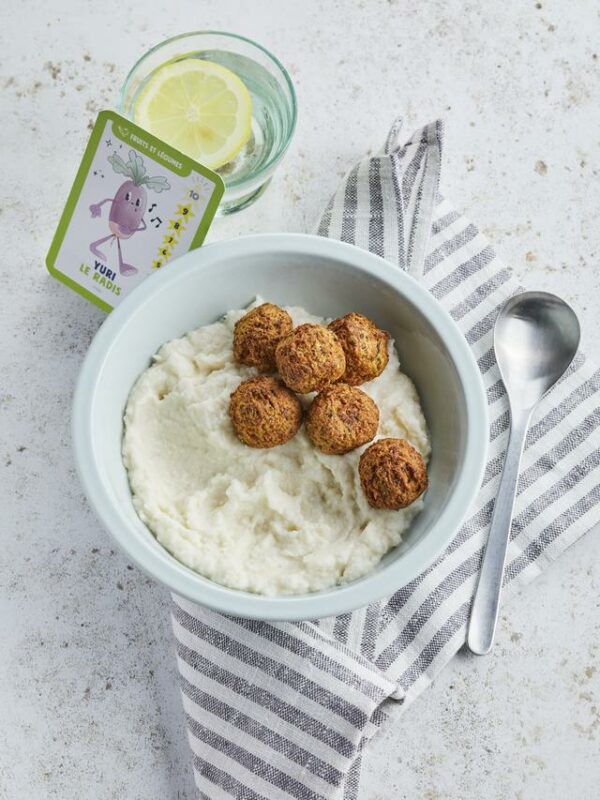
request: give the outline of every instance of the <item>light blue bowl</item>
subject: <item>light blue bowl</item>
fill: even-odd
[[[140,568],[178,594],[221,612],[252,618],[287,620],[309,619],[344,613],[391,594],[423,572],[451,541],[477,493],[484,470],[488,438],[487,405],[481,377],[468,345],[449,315],[423,287],[399,269],[368,252],[334,240],[298,234],[266,234],[209,245],[189,253],[143,282],[107,319],[93,341],[80,373],[73,406],[73,441],[80,478],[91,505],[116,542]],[[257,294],[280,305],[299,305],[318,315],[335,318],[352,310],[366,314],[394,336],[404,371],[413,379],[419,392],[432,439],[429,489],[425,497],[425,505],[398,547],[389,553],[373,572],[348,585],[309,595],[269,598],[226,588],[200,576],[176,560],[158,542],[136,515],[121,455],[124,408],[133,383],[162,344],[194,328],[217,320],[225,311],[246,306]]]

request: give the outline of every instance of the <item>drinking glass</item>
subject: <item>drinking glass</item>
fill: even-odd
[[[166,40],[146,52],[131,69],[121,89],[119,112],[135,122],[136,98],[154,72],[166,64],[189,58],[197,58],[218,63],[235,73],[245,84],[252,98],[252,133],[247,143],[232,160],[216,170],[223,178],[225,190],[218,214],[229,214],[245,208],[257,199],[267,187],[276,168],[283,158],[294,132],[297,115],[296,94],[289,75],[278,59],[262,46],[240,35],[222,32],[207,31],[183,34]]]

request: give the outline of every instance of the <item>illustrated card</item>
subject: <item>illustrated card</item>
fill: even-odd
[[[201,245],[216,211],[224,189],[220,176],[176,150],[114,112],[102,111],[98,117],[46,260],[47,266],[51,274],[105,310],[110,311],[145,278],[177,256]]]

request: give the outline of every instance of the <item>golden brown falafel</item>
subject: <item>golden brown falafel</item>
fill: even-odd
[[[278,343],[275,355],[277,368],[285,384],[295,391],[303,394],[320,390],[337,381],[342,375],[345,369],[345,359],[342,347],[336,336],[323,325],[306,323],[299,326]]]
[[[291,439],[298,431],[302,422],[302,407],[296,395],[285,386],[279,379],[269,376],[261,376],[244,380],[230,396],[229,413],[235,433],[242,443],[254,448],[270,448],[283,444]]]
[[[339,383],[326,388],[315,397],[307,413],[306,432],[314,446],[325,453],[335,455],[344,454],[372,440],[377,433],[379,422],[379,410],[375,402],[360,389]]]
[[[359,463],[359,474],[362,487],[370,506],[381,509],[398,510],[406,507],[416,500],[428,487],[428,478],[425,464],[420,453],[405,440],[393,438],[385,438],[375,442],[367,448],[361,456]]]
[[[352,312],[331,322],[328,327],[338,338],[343,348],[346,360],[346,369],[340,380],[351,385],[358,385],[374,379],[383,372],[388,362],[388,344],[389,334],[379,328],[368,318],[357,312]]]
[[[250,311],[237,321],[234,327],[233,351],[235,361],[239,364],[256,367],[262,372],[275,371],[275,349],[280,340],[293,330],[292,318],[286,311],[271,303],[264,303]]]

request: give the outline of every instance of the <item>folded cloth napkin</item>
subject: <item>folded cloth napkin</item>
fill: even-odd
[[[233,797],[248,800],[278,800],[282,798],[350,800],[358,796],[361,751],[392,708],[414,700],[465,642],[467,620],[506,449],[509,418],[507,400],[492,350],[492,328],[499,306],[519,288],[485,236],[438,194],[443,126],[438,121],[416,132],[403,146],[398,141],[400,122],[394,124],[382,153],[364,160],[351,170],[325,210],[317,232],[369,249],[417,276],[451,314],[472,348],[485,382],[491,422],[489,460],[479,497],[448,549],[428,570],[391,597],[360,610],[318,622],[269,623],[222,616],[173,596],[173,624],[198,797],[216,800]],[[600,451],[595,433],[600,425],[600,372],[593,370],[580,353],[561,382],[543,401],[530,430],[524,455],[506,568],[507,593],[535,577],[570,544],[600,521]]]

